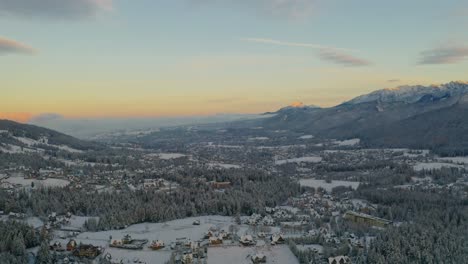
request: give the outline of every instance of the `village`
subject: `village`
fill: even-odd
[[[406,222],[394,219],[388,208],[365,198],[365,190],[402,191],[425,191],[452,195],[462,199],[467,197],[468,176],[465,172],[468,160],[460,158],[443,158],[424,150],[396,149],[371,149],[361,148],[357,139],[339,141],[317,139],[310,135],[294,136],[288,140],[275,135],[282,132],[270,132],[266,135],[252,135],[228,137],[219,131],[186,145],[183,149],[175,143],[178,138],[171,138],[156,150],[143,145],[117,143],[111,152],[105,155],[61,152],[48,157],[47,166],[5,166],[0,171],[0,189],[13,196],[54,188],[64,189],[72,195],[77,192],[92,195],[100,194],[119,197],[123,193],[130,194],[172,195],[182,192],[208,191],[219,197],[238,191],[242,183],[248,185],[242,177],[252,180],[252,174],[261,178],[276,177],[286,179],[298,193],[272,206],[244,209],[248,214],[233,213],[225,208],[217,209],[218,214],[194,213],[179,218],[176,205],[170,210],[175,217],[161,218],[165,221],[131,220],[121,218],[115,223],[104,224],[98,215],[89,215],[79,212],[49,210],[47,215],[38,215],[13,207],[0,210],[0,219],[24,222],[34,227],[37,233],[48,237],[49,251],[57,263],[144,263],[149,264],[184,263],[229,263],[319,263],[340,264],[355,263],[366,254],[379,233],[391,228],[397,228]],[[38,252],[38,247],[27,250],[32,256]]]

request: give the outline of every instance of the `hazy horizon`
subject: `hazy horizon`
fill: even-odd
[[[246,3],[228,0],[210,1],[193,0],[161,1],[78,0],[48,1],[33,4],[28,0],[0,1],[0,54],[2,78],[0,113],[21,121],[46,113],[55,113],[68,119],[171,117],[190,116],[209,116],[217,113],[250,114],[272,111],[296,101],[326,107],[335,105],[359,95],[375,90],[403,85],[442,83],[466,79],[468,50],[466,30],[468,5],[463,1],[398,1],[379,3],[372,1],[272,0],[257,0]]]

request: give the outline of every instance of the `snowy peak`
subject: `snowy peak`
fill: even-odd
[[[297,101],[292,103],[288,106],[282,108],[277,112],[288,110],[300,109],[301,110],[315,109],[320,108],[320,107],[313,105],[305,105],[304,103]]]
[[[414,103],[420,101],[435,100],[468,94],[468,83],[464,82],[450,82],[450,83],[439,85],[423,86],[419,85],[415,86],[402,86],[395,88],[378,90],[355,98],[347,102],[347,104],[357,104],[371,102],[395,102]]]

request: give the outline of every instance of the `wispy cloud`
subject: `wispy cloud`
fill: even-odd
[[[387,81],[387,82],[392,83],[400,82],[402,80],[398,79],[390,79],[388,80]]]
[[[354,55],[348,54],[353,50],[341,48],[334,47],[311,43],[295,42],[284,41],[272,39],[264,38],[242,38],[243,41],[265,44],[294,47],[299,47],[310,48],[319,50],[318,56],[322,60],[346,66],[366,66],[371,64],[371,62],[367,60],[353,56]]]
[[[74,19],[92,16],[96,14],[100,10],[108,10],[112,9],[113,0],[0,0],[0,15],[7,15],[24,17],[28,18],[33,17],[57,18],[66,19]]]
[[[468,58],[468,46],[446,46],[444,47],[440,47],[429,50],[424,51],[420,53],[421,57],[418,64],[453,64],[461,62]]]
[[[14,53],[19,54],[27,54],[31,55],[36,53],[37,51],[31,47],[25,44],[9,39],[1,37],[0,38],[0,55],[10,54]]]
[[[319,54],[319,57],[323,60],[338,64],[345,66],[355,67],[360,66],[367,66],[371,64],[369,61],[354,56],[340,51],[335,49],[322,49]]]

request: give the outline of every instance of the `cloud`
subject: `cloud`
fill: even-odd
[[[36,50],[29,46],[18,42],[16,41],[0,37],[0,55],[16,53],[17,54],[27,54],[31,55],[36,53]]]
[[[400,82],[400,79],[391,79],[387,80],[387,82],[391,83]]]
[[[340,64],[346,66],[366,66],[372,64],[368,61],[354,56],[347,53],[353,50],[341,48],[334,47],[311,43],[295,42],[284,41],[272,39],[264,38],[242,38],[241,40],[249,42],[274,45],[293,47],[299,47],[310,48],[319,50],[319,58],[323,60],[331,62],[336,64]]]
[[[323,60],[328,61],[333,63],[351,67],[366,66],[372,64],[368,61],[343,52],[336,49],[322,49],[319,54],[319,57]]]
[[[231,8],[240,8],[258,13],[272,17],[291,19],[295,20],[307,18],[313,14],[315,10],[317,0],[251,0],[247,1],[231,0],[188,0],[189,3],[199,6],[207,5],[224,6]]]
[[[65,19],[75,19],[93,16],[100,10],[108,10],[112,9],[113,0],[0,0],[0,16],[5,15],[17,16],[29,18],[32,17],[58,18]]]
[[[453,64],[461,62],[467,58],[468,58],[468,46],[446,46],[444,47],[440,47],[429,50],[424,51],[420,53],[421,58],[418,63],[423,65],[434,64]]]

